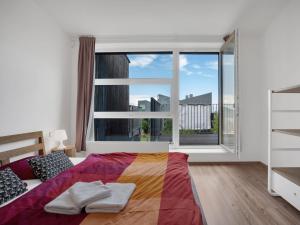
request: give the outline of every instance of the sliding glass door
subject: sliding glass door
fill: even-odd
[[[237,36],[235,31],[226,38],[225,42],[221,48],[220,53],[220,59],[221,99],[221,118],[220,141],[221,145],[226,149],[230,151],[238,154],[239,147],[238,128],[238,92],[237,69]]]

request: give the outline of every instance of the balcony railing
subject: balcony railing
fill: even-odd
[[[219,104],[179,104],[179,121],[180,143],[182,145],[202,145],[219,144]],[[223,107],[223,133],[231,133],[234,129],[234,104],[225,104]]]
[[[216,126],[213,123],[214,119],[217,119],[218,111],[218,104],[208,104],[210,105],[204,104],[180,104],[179,107],[179,129],[182,130],[197,130],[200,132],[205,132],[209,131]]]
[[[146,118],[142,119],[95,119],[95,140],[120,141],[120,140],[135,141],[172,141],[172,119]],[[219,144],[219,104],[180,104],[178,113],[179,119],[179,138],[180,145],[215,145]],[[223,134],[230,134],[234,133],[234,108],[232,104],[228,104],[223,106]]]

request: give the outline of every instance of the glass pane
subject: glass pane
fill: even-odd
[[[150,119],[144,118],[146,119],[95,119],[94,123],[95,141],[161,141],[172,142],[172,119]]]
[[[94,107],[96,112],[113,111],[134,111],[157,112],[165,112],[170,111],[170,85],[96,85],[95,88]]]
[[[218,69],[218,53],[212,53],[208,54],[200,53],[182,53],[180,56],[180,61],[179,63],[180,67],[179,114],[179,141],[180,145],[215,145],[219,144],[218,131],[219,127],[218,118],[218,98],[219,94],[218,90],[219,86]]]
[[[233,151],[235,151],[236,142],[235,119],[235,59],[234,61],[235,55],[234,50],[235,42],[234,38],[224,46],[221,53],[222,61],[222,119],[222,134],[221,143]]]
[[[116,78],[171,78],[173,70],[172,69],[172,53],[167,52],[163,53],[158,53],[95,53],[95,78],[111,78],[109,79]]]

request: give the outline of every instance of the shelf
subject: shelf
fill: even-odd
[[[300,85],[296,85],[298,86],[294,86],[282,89],[276,90],[271,91],[274,93],[300,93]]]
[[[273,132],[277,132],[286,134],[296,136],[300,136],[300,129],[272,129]]]
[[[273,109],[272,112],[284,112],[282,113],[287,112],[296,112],[294,113],[300,112],[300,109]]]
[[[278,167],[276,168],[272,168],[273,171],[277,173],[294,183],[300,186],[300,167]]]
[[[300,147],[298,148],[272,148],[272,151],[300,151]]]

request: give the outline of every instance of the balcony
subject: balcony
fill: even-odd
[[[219,131],[218,104],[179,104],[179,141],[180,145],[219,145],[219,134],[218,136]]]
[[[154,119],[147,118],[143,119],[95,119],[95,141],[155,141],[172,142],[172,119]],[[218,104],[179,104],[178,118],[179,124],[179,145],[219,145],[219,108]],[[225,104],[223,108],[223,118],[226,118],[223,123],[225,130],[223,130],[225,141],[230,142],[231,138],[230,138],[234,132],[233,112],[234,112],[232,104]]]

